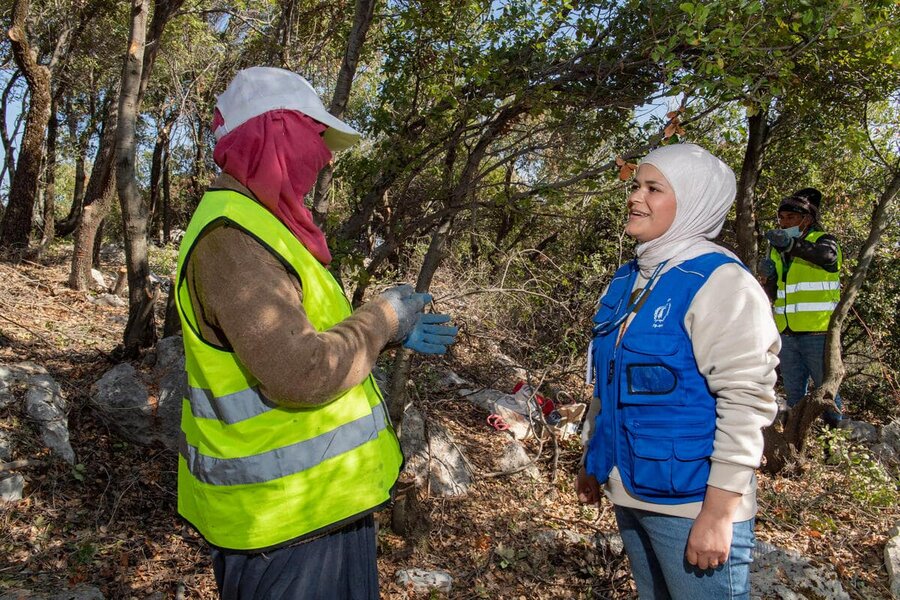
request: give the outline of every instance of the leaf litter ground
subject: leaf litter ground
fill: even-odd
[[[22,589],[41,591],[64,589],[82,583],[98,586],[107,598],[216,598],[211,568],[203,541],[176,517],[176,456],[162,447],[142,448],[116,438],[89,404],[91,385],[115,363],[113,355],[127,320],[127,308],[101,307],[87,300],[92,293],[75,293],[66,288],[70,254],[64,249],[40,263],[0,264],[0,363],[31,361],[46,368],[62,386],[69,404],[69,428],[78,463],[74,468],[51,456],[41,445],[19,402],[0,410],[0,430],[14,441],[15,459],[30,461],[20,472],[26,479],[24,500],[0,507],[0,592]],[[631,598],[635,595],[625,558],[592,542],[594,534],[615,532],[614,520],[605,501],[601,508],[579,506],[571,485],[580,456],[580,444],[574,438],[560,442],[556,454],[548,441],[536,461],[542,476],[537,481],[524,474],[496,476],[496,461],[509,437],[486,426],[485,413],[435,382],[451,369],[479,385],[509,391],[516,382],[507,366],[494,363],[502,335],[463,335],[450,357],[417,364],[413,395],[429,422],[438,422],[451,432],[472,465],[474,483],[468,496],[460,499],[424,498],[432,529],[427,536],[409,542],[391,531],[386,513],[379,516],[379,568],[383,599],[444,597],[438,593],[416,595],[398,584],[395,575],[401,569],[440,569],[454,577],[450,598],[552,599],[557,598]],[[760,476],[760,514],[757,521],[757,538],[833,566],[852,598],[890,598],[882,555],[887,531],[900,517],[898,506],[863,506],[851,493],[847,470],[812,460],[793,479]],[[551,382],[577,398],[588,392],[575,380]],[[461,303],[451,308],[461,321],[480,318]],[[533,457],[540,447],[533,439],[526,446]],[[113,272],[119,265],[103,265]]]

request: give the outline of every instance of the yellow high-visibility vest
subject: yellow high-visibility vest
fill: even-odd
[[[822,332],[827,331],[831,315],[840,300],[840,271],[842,260],[842,254],[839,247],[837,271],[832,273],[801,258],[795,257],[791,260],[786,273],[781,254],[773,248],[769,254],[776,266],[777,280],[777,295],[774,305],[774,318],[780,332],[789,327],[792,332]],[[825,233],[821,231],[813,231],[804,238],[814,242]]]
[[[388,501],[402,463],[402,454],[382,396],[372,376],[325,405],[307,408],[286,408],[275,405],[260,393],[258,382],[231,349],[216,346],[202,338],[185,280],[185,267],[196,242],[208,228],[224,225],[244,230],[283,262],[302,282],[304,308],[310,323],[323,332],[351,315],[350,305],[334,278],[272,213],[251,199],[229,189],[206,192],[184,236],[179,256],[176,301],[183,327],[188,390],[183,402],[178,471],[178,510],[211,544],[231,550],[262,550],[335,527],[381,507]],[[305,365],[283,365],[303,378]]]

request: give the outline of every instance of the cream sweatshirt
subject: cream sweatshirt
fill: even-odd
[[[772,423],[777,413],[774,390],[780,345],[780,337],[773,320],[767,296],[757,281],[738,264],[730,263],[716,269],[695,296],[684,318],[684,326],[690,338],[697,364],[716,400],[716,430],[708,485],[743,494],[734,516],[735,522],[751,519],[757,511],[755,469],[760,465],[763,449],[762,428]],[[613,504],[681,517],[696,518],[703,502],[672,505],[648,503],[631,495],[624,487],[618,469],[614,468],[603,490]],[[585,448],[592,435],[601,403],[596,398],[592,400],[583,430],[582,439]],[[634,289],[642,288],[648,281],[639,274]]]

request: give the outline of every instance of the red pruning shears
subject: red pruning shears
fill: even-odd
[[[501,415],[497,414],[490,414],[487,418],[487,423],[497,431],[505,431],[509,429],[509,426],[502,417]]]

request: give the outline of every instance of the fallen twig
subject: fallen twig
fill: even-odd
[[[4,463],[0,463],[0,473],[4,473],[8,471],[21,470],[21,469],[37,467],[45,465],[45,461],[34,459],[22,459]]]
[[[50,348],[57,349],[50,341],[48,341],[45,337],[26,326],[14,320],[9,318],[4,315],[0,314],[0,318],[27,331],[36,337]]]

